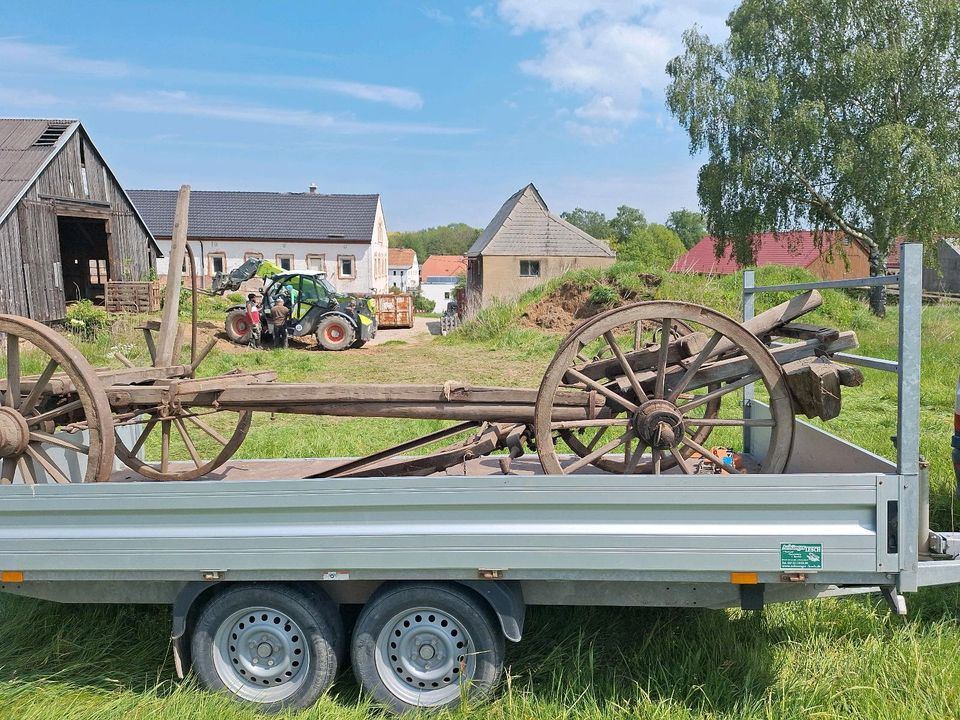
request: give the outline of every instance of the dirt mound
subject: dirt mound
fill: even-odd
[[[568,333],[584,320],[619,304],[653,298],[654,292],[660,283],[660,278],[655,275],[641,275],[646,290],[639,292],[614,284],[587,287],[574,283],[565,283],[529,306],[520,317],[521,324],[527,327],[537,328],[559,333]]]

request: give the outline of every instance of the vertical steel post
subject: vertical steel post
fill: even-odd
[[[922,273],[923,249],[920,243],[905,243],[901,246],[899,288],[899,356],[897,441],[897,464],[900,477],[899,502],[899,534],[900,571],[898,586],[900,592],[916,591],[917,587],[918,539],[920,492],[920,438],[919,434],[921,321],[922,317]]]
[[[755,315],[755,300],[756,294],[752,291],[755,287],[755,271],[746,269],[743,273],[743,289],[742,293],[743,321],[751,320]],[[744,418],[750,418],[751,404],[755,396],[755,388],[753,382],[743,388],[743,410]],[[743,429],[743,445],[745,454],[749,454],[751,450],[751,444],[750,427],[746,426]]]

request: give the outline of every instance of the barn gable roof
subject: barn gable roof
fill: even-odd
[[[409,248],[388,248],[388,267],[395,268],[411,268],[417,259],[415,251]]]
[[[380,198],[379,194],[359,195],[341,195],[314,193],[294,193],[193,190],[190,196],[188,231],[190,237],[272,240],[336,240],[371,243]],[[171,237],[177,194],[175,190],[139,190],[128,191],[155,236]]]
[[[102,155],[78,120],[56,119],[28,119],[0,118],[0,226],[6,220],[51,162],[76,133],[80,132],[102,161]],[[136,217],[146,231],[157,255],[162,257],[148,226],[127,193],[117,184]],[[112,175],[112,171],[104,161],[103,167]]]
[[[799,267],[807,267],[824,255],[828,254],[831,247],[843,236],[839,233],[823,235],[823,243],[818,245],[815,233],[811,231],[790,231],[778,233],[763,233],[758,236],[758,245],[754,266],[762,266],[774,264]],[[728,246],[720,257],[716,257],[714,236],[706,236],[674,262],[671,272],[686,272],[723,275],[735,273],[741,268],[733,256],[732,247]]]
[[[467,256],[493,255],[570,256],[578,257],[587,256],[614,257],[615,253],[608,245],[550,212],[535,186],[531,183],[512,195],[503,205],[468,251]]]

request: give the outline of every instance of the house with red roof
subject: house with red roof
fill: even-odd
[[[466,276],[467,268],[467,260],[466,256],[431,255],[423,263],[420,274],[421,278],[420,290],[422,295],[435,303],[435,310],[441,313],[446,307],[448,302],[455,299],[454,290],[460,279]]]
[[[839,233],[821,235],[822,242],[818,243],[813,231],[792,231],[779,233],[760,233],[754,267],[775,264],[806,268],[822,279],[829,280],[869,276],[869,253],[863,244]],[[715,238],[708,235],[678,259],[671,268],[671,272],[685,272],[701,274],[725,275],[737,272],[742,268],[732,256],[732,248],[728,246],[718,258],[715,251]]]

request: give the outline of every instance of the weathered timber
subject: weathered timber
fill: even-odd
[[[175,212],[171,243],[169,267],[175,271],[168,274],[160,327],[157,342],[157,365],[169,365],[173,364],[176,336],[178,329],[177,319],[179,310],[182,273],[178,271],[183,266],[187,236],[188,215],[190,196],[190,185],[182,185],[179,192]]]
[[[841,387],[838,366],[827,359],[810,358],[790,363],[783,366],[795,408],[808,417],[829,420],[839,416],[841,408]]]
[[[152,382],[186,376],[191,371],[188,365],[174,365],[166,367],[142,367],[111,369],[98,369],[94,373],[103,386],[130,385]],[[76,392],[76,387],[72,380],[64,373],[55,373],[48,380],[43,394],[64,395]],[[21,389],[28,392],[32,390],[38,379],[38,375],[21,378]],[[0,391],[5,391],[7,380],[3,378],[0,382]]]
[[[822,303],[822,297],[818,291],[810,290],[757,315],[741,324],[756,336],[761,337],[801,316],[818,308]],[[711,357],[718,357],[738,348],[736,344],[725,337],[712,352]]]
[[[789,323],[775,329],[771,334],[775,336],[802,340],[815,339],[821,342],[831,342],[835,340],[839,337],[839,330],[829,327],[800,323]]]
[[[164,403],[178,403],[191,406],[203,405],[212,407],[217,405],[221,393],[227,388],[245,388],[262,383],[273,382],[277,377],[276,371],[265,370],[245,373],[232,373],[210,378],[194,379],[160,379],[148,385],[124,385],[116,384],[107,388],[107,395],[112,407],[119,409],[141,407],[150,407]]]

